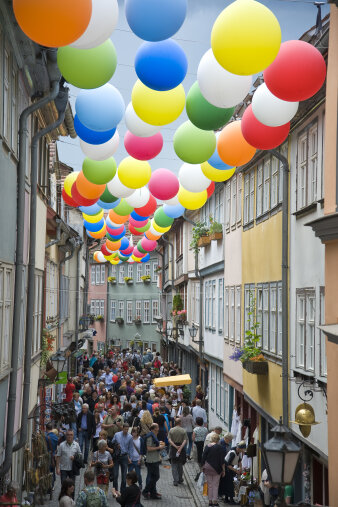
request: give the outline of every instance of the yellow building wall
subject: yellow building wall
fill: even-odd
[[[274,419],[279,420],[279,418],[282,414],[282,367],[275,363],[269,361],[269,370],[268,375],[257,375],[249,373],[243,369],[243,385],[245,393],[258,405],[266,412],[271,415]]]

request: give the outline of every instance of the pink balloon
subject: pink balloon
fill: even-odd
[[[136,247],[135,247],[133,251],[133,255],[138,258],[141,258],[145,256],[145,254],[140,252],[139,251]]]
[[[143,221],[138,221],[130,217],[129,220],[129,222],[132,226],[140,228],[146,226],[149,220],[147,219]]]
[[[131,244],[128,248],[122,251],[122,250],[120,251],[122,255],[129,255],[133,252],[134,246],[132,245]]]
[[[112,236],[116,236],[120,235],[123,231],[125,226],[122,223],[121,227],[117,228],[112,228],[107,225],[106,226],[107,228],[107,232]]]
[[[153,172],[149,182],[148,187],[152,195],[157,198],[161,200],[168,200],[176,196],[178,192],[179,188],[179,183],[178,179],[174,173],[167,169],[162,168]]]
[[[148,238],[144,237],[143,237],[141,241],[141,244],[142,248],[148,252],[150,252],[154,250],[157,246],[157,241],[153,240],[149,240]]]
[[[144,161],[152,159],[158,155],[161,151],[163,146],[163,138],[160,132],[150,137],[138,137],[128,131],[127,132],[124,137],[124,143],[126,150],[130,156],[136,159]]]

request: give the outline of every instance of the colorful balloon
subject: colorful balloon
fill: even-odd
[[[172,218],[177,218],[183,215],[185,210],[185,208],[180,204],[173,206],[166,204],[164,204],[163,209],[164,213],[168,216]]]
[[[127,107],[125,114],[125,120],[126,126],[129,131],[136,136],[141,137],[149,137],[154,135],[158,133],[161,127],[151,125],[145,122],[138,117],[134,110],[132,103],[130,102]]]
[[[71,2],[67,0],[14,0],[13,3],[14,14],[19,25],[23,32],[31,39],[42,46],[53,47],[65,46],[73,42],[77,39],[84,33],[88,26],[92,15],[92,0],[75,0]]]
[[[235,107],[225,108],[216,107],[207,101],[202,94],[197,81],[196,81],[189,90],[186,100],[186,110],[190,121],[198,128],[204,130],[217,130],[225,125],[233,115]]]
[[[218,152],[217,145],[213,155],[208,159],[208,163],[213,167],[216,169],[220,170],[231,169],[232,167],[227,164],[223,162],[218,153]],[[217,132],[216,134],[216,138],[217,144],[221,132]]]
[[[163,145],[163,138],[160,132],[150,137],[138,137],[131,133],[132,132],[127,131],[124,138],[124,143],[126,150],[130,156],[135,159],[144,161],[149,160],[154,158],[161,152]]]
[[[76,180],[76,187],[79,193],[84,197],[88,199],[98,199],[105,190],[105,184],[96,184],[92,183],[87,179],[82,171],[81,171],[78,176]]]
[[[249,144],[242,134],[241,124],[241,120],[237,120],[225,126],[218,137],[217,146],[218,153],[223,162],[224,162],[231,167],[244,165],[252,159],[256,151],[255,147]]]
[[[116,131],[112,138],[108,141],[102,144],[96,145],[87,143],[80,138],[80,145],[81,149],[86,156],[91,159],[100,161],[105,160],[112,156],[117,150],[119,145],[119,135],[117,131]]]
[[[266,125],[271,127],[275,127],[283,125],[290,121],[294,117],[297,112],[299,103],[297,102],[290,102],[279,99],[270,92],[265,83],[262,83],[256,90],[252,99],[252,111],[257,120]]]
[[[106,225],[104,225],[102,229],[100,231],[96,232],[90,232],[91,236],[92,237],[96,239],[102,239],[106,234]]]
[[[164,200],[163,202],[166,204],[167,204],[171,206],[176,206],[180,204],[178,198],[176,194],[173,198]]]
[[[252,0],[242,0],[239,2],[233,2],[219,15],[214,24],[211,35],[211,46],[215,57],[221,66],[229,72],[240,75],[252,75],[260,72],[270,65],[276,57],[281,43],[281,29],[277,19],[271,10],[262,4]]]
[[[149,229],[151,224],[150,223],[148,220],[147,224],[141,227],[135,227],[135,231],[139,233],[144,233]]]
[[[133,215],[134,217],[134,213],[142,217],[148,217],[156,211],[157,205],[156,199],[151,195],[150,194],[149,200],[147,204],[139,208],[135,208]]]
[[[129,216],[129,214],[127,214],[124,216],[116,214],[114,210],[112,209],[110,210],[109,211],[109,217],[111,221],[117,224],[123,224],[128,220]]]
[[[94,90],[82,90],[77,96],[75,104],[76,113],[81,123],[89,129],[100,132],[103,131],[107,131],[117,126],[124,114],[125,106],[121,93],[113,86],[108,83]]]
[[[118,168],[118,177],[122,184],[131,189],[135,189],[140,188],[147,184],[150,179],[151,175],[151,168],[147,161],[140,161],[135,159],[131,157],[128,157],[122,160]]]
[[[187,0],[156,0],[126,0],[125,5],[125,12],[128,24],[133,32],[142,39],[155,42],[167,39],[176,33],[183,23],[186,15],[187,7]]]
[[[99,132],[89,129],[82,124],[79,119],[77,115],[75,115],[74,120],[74,128],[79,138],[87,143],[94,145],[100,145],[109,141],[114,135],[116,131],[115,127],[105,132]]]
[[[181,186],[190,192],[201,192],[209,187],[211,181],[203,173],[200,165],[194,165],[185,163],[180,167],[178,178]]]
[[[65,189],[62,189],[62,197],[65,203],[68,205],[73,207],[77,207],[78,205],[78,203],[70,196],[65,192]]]
[[[117,197],[123,197],[125,198],[131,195],[134,191],[134,189],[126,187],[126,186],[122,184],[119,178],[117,172],[114,177],[107,185],[109,192],[113,195]]]
[[[72,186],[71,193],[72,191],[72,197],[75,202],[77,202],[78,206],[90,206],[94,204],[98,201],[98,198],[92,199],[85,198],[85,197],[81,195],[77,189],[76,182],[77,181],[75,181]]]
[[[64,181],[64,186],[63,184],[64,189],[68,196],[72,197],[71,191],[73,183],[75,182],[77,178],[80,173],[75,171],[67,175]]]
[[[104,214],[103,210],[101,208],[101,210],[98,214],[94,215],[88,215],[84,213],[82,215],[84,220],[90,223],[96,223],[100,221],[103,218]]]
[[[207,189],[206,188],[208,197],[209,199],[214,192],[215,188],[215,183],[213,180]]]
[[[153,240],[150,240],[145,237],[143,237],[141,241],[140,239],[140,245],[146,252],[150,252],[154,250],[157,246],[157,242]]]
[[[135,60],[135,70],[138,77],[143,84],[149,88],[159,91],[166,91],[174,88],[181,84],[185,77],[187,72],[188,64],[187,58],[183,50],[176,41],[170,39],[159,42],[146,42],[141,45],[137,52]]]
[[[212,167],[208,162],[204,162],[201,166],[202,171],[205,176],[211,180],[215,182],[222,182],[226,181],[232,177],[235,172],[236,168],[234,168],[223,170],[219,170]]]
[[[304,41],[298,40],[292,40],[283,42],[276,58],[268,68],[264,72],[264,80],[266,85],[272,94],[282,100],[289,101],[297,101],[306,100],[316,94],[320,89],[325,81],[326,71],[325,61],[319,50],[312,45]]]
[[[120,249],[121,245],[121,240],[126,238],[123,238],[120,240],[113,241],[108,239],[107,238],[106,243],[107,247],[114,252],[115,252]]]
[[[171,227],[171,225],[164,227],[161,226],[156,223],[154,219],[153,218],[150,225],[154,230],[155,231],[160,233],[163,234],[169,231]]]
[[[154,215],[153,219],[157,226],[164,227],[164,228],[168,227],[172,225],[175,219],[168,216],[164,213],[163,206],[161,206],[161,207],[157,209]]]
[[[82,167],[82,171],[87,180],[98,185],[105,184],[107,183],[115,176],[117,168],[115,160],[112,156],[108,159],[103,161],[96,161],[89,158],[85,158]]]
[[[167,169],[162,168],[153,172],[149,182],[148,187],[152,195],[158,199],[163,200],[170,199],[176,195],[179,189],[179,183],[177,177],[174,173]]]
[[[93,232],[97,232],[101,230],[105,226],[105,222],[104,219],[101,220],[95,223],[87,222],[88,221],[84,220],[84,226],[88,231]]]
[[[100,207],[97,203],[90,206],[83,206],[79,207],[79,210],[83,213],[87,214],[88,215],[96,215],[102,211],[101,207]]]
[[[224,69],[216,60],[210,48],[203,56],[198,67],[197,75],[197,79],[201,93],[208,102],[213,105],[220,108],[227,108],[234,107],[244,99],[251,89],[252,81],[252,76],[242,76],[233,74]]]
[[[112,195],[109,191],[107,186],[106,185],[105,191],[101,194],[100,198],[100,202],[106,204],[104,205],[109,205],[108,208],[105,206],[101,206],[104,207],[106,209],[110,209],[114,204],[114,207],[118,205],[118,201],[120,201],[120,199]]]
[[[195,210],[203,207],[207,200],[207,191],[205,190],[201,192],[190,192],[181,186],[178,194],[178,198],[182,206],[187,209],[191,210]]]
[[[136,213],[135,210],[130,215],[132,219],[138,222],[140,222],[144,221],[144,220],[149,218],[147,214],[147,216],[142,216]],[[148,203],[150,199],[150,193],[147,202]],[[149,216],[151,214],[150,212]]]
[[[117,0],[92,0],[92,13],[90,21],[84,33],[76,41],[71,44],[71,46],[81,49],[88,49],[99,46],[110,37],[116,26],[118,19],[118,4]]]
[[[128,204],[128,203],[125,199],[121,199],[121,201],[118,206],[114,208],[114,213],[115,213],[120,216],[123,216],[130,215],[134,208]]]
[[[144,122],[158,126],[169,124],[178,118],[184,109],[185,101],[185,94],[183,86],[180,85],[170,91],[160,92],[146,87],[139,79],[134,86],[132,92],[132,104],[136,113]]]
[[[290,124],[289,122],[284,125],[277,127],[268,127],[257,120],[252,111],[252,107],[250,104],[245,111],[242,118],[241,127],[243,135],[247,142],[259,149],[266,150],[275,148],[281,144],[288,136],[290,128]]]
[[[178,157],[185,162],[192,164],[199,164],[209,159],[212,155],[216,147],[216,138],[213,131],[207,131],[199,129],[189,121],[187,121],[180,126],[176,131],[173,139],[174,149]]]
[[[146,254],[141,260],[141,263],[145,263],[149,261],[150,259],[150,254]]]
[[[128,204],[134,208],[139,207],[146,205],[149,200],[149,195],[150,197],[149,190],[145,187],[141,187],[143,188],[136,189],[130,196],[125,199]]]

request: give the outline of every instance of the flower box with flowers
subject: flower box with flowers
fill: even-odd
[[[134,320],[135,325],[141,325],[142,321],[141,322],[141,318],[140,316],[136,316]]]
[[[127,285],[129,285],[133,284],[133,278],[131,277],[126,276],[125,278],[124,276],[124,280]]]
[[[112,276],[109,276],[107,279],[107,281],[111,284],[116,284],[117,282],[116,277]]]
[[[103,315],[98,315],[96,316],[95,317],[95,321],[102,322],[104,321],[104,319]]]
[[[147,284],[151,282],[151,278],[150,275],[143,275],[142,277],[141,275],[141,280],[145,283]]]

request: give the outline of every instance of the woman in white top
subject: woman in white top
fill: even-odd
[[[133,450],[131,456],[130,455],[131,462],[128,466],[128,472],[135,470],[140,488],[142,489],[141,463],[140,447],[141,443],[139,432],[137,427],[133,427],[131,432],[133,439]]]
[[[93,450],[94,452],[98,450],[98,446],[97,445],[99,440],[99,436],[102,428],[102,424],[100,414],[98,410],[95,410],[94,413],[94,418],[96,426],[96,430],[94,435],[93,438]]]
[[[73,479],[67,478],[62,482],[59,498],[59,507],[74,507],[75,503],[72,497],[74,494],[75,487]]]

